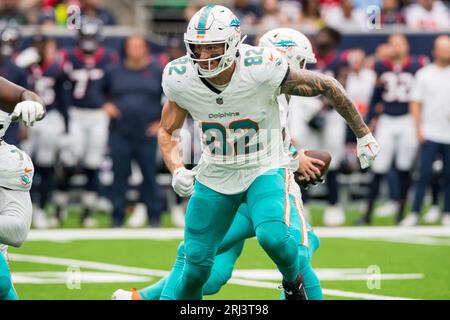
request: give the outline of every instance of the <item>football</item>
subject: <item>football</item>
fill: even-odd
[[[321,173],[320,178],[310,181],[305,180],[303,176],[301,174],[297,172],[294,174],[296,182],[301,185],[301,186],[306,188],[317,183],[317,182],[321,182],[321,178],[325,175],[328,170],[330,163],[332,158],[330,153],[326,151],[316,150],[306,150],[305,155],[309,157],[318,159],[324,162],[325,164],[324,166],[320,166],[319,168]]]

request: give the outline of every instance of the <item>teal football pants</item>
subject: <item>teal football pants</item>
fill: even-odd
[[[3,254],[0,251],[0,300],[17,300],[18,298],[12,283],[10,271],[6,260]]]
[[[255,234],[253,225],[250,219],[250,215],[246,204],[242,204],[239,209],[230,228],[223,240],[218,252],[221,252],[216,258],[211,274],[203,288],[203,294],[209,295],[218,292],[221,286],[225,284],[231,276],[234,265],[242,250],[243,246],[243,240],[254,236]],[[295,236],[299,252],[299,269],[303,274],[305,281],[305,286],[309,299],[322,299],[322,294],[319,280],[312,269],[310,262],[312,255],[317,249],[319,245],[319,240],[310,227],[304,220],[300,218],[299,204],[301,201],[290,195],[290,232]],[[144,300],[151,299],[158,299],[162,294],[162,299],[173,299],[175,286],[184,266],[184,247],[182,243],[179,248],[177,258],[169,278],[164,278],[155,284],[139,291],[140,295]]]
[[[232,222],[239,205],[243,202],[247,203],[257,239],[260,244],[277,266],[286,282],[295,282],[297,278],[299,267],[297,244],[295,238],[290,235],[286,221],[288,215],[289,199],[289,178],[287,169],[273,169],[255,179],[245,192],[233,195],[226,195],[216,192],[197,181],[195,185],[195,191],[188,204],[186,215],[185,240],[184,248],[185,252],[185,265],[181,276],[178,280],[175,290],[175,298],[183,300],[192,299],[201,299],[203,286],[209,278],[217,250]]]

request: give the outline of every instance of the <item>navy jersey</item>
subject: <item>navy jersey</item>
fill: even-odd
[[[105,103],[106,99],[104,94],[105,82],[105,71],[118,62],[118,54],[114,51],[101,47],[92,55],[87,55],[82,52],[80,48],[76,48],[67,53],[66,72],[72,84],[72,105],[81,108],[99,109]]]
[[[19,67],[10,59],[0,59],[0,76],[1,76],[10,81],[25,88],[27,88],[27,82],[26,71]]]
[[[161,84],[163,67],[156,59],[152,59],[148,65],[142,69],[138,70],[132,70],[126,67],[125,63],[121,63],[107,73],[107,87],[111,101],[118,107],[121,113],[121,118],[111,121],[111,130],[118,130],[131,138],[140,139],[145,138],[147,128],[150,122],[159,121],[161,114],[162,108],[161,104],[162,90]]]
[[[62,54],[57,54],[53,60],[44,62],[40,64],[33,64],[28,69],[28,81],[29,87],[43,99],[45,103],[47,111],[54,109],[57,109],[61,114],[63,116],[67,132],[68,116],[68,106],[70,102],[70,92],[68,86],[68,79],[64,67],[65,60]]]
[[[27,88],[27,82],[26,71],[20,68],[10,59],[7,58],[0,60],[0,76],[12,82],[25,88]],[[20,143],[18,135],[19,135],[19,126],[17,122],[11,124],[6,133],[4,137],[4,141],[10,144],[17,145]]]
[[[383,107],[383,113],[392,116],[399,116],[407,114],[409,111],[409,93],[412,87],[415,73],[426,64],[428,60],[425,56],[409,56],[403,65],[395,65],[391,62],[387,60],[377,61],[375,64],[374,69],[377,75],[377,83],[369,106],[368,121],[375,115],[376,104],[381,103]]]

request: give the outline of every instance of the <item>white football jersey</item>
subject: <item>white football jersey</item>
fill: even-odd
[[[276,100],[280,93],[280,86],[287,75],[288,67],[287,61],[275,49],[242,45],[239,51],[239,57],[236,62],[236,67],[231,80],[227,87],[221,92],[212,86],[204,79],[199,77],[186,56],[175,60],[168,64],[164,71],[162,85],[166,96],[188,112],[199,123],[202,133],[202,156],[196,169],[198,181],[216,191],[227,194],[233,194],[245,191],[256,177],[271,169],[287,167],[290,160],[284,148],[279,106]]]
[[[0,187],[17,191],[28,191],[31,189],[34,172],[34,167],[31,158],[23,151],[14,146],[1,141],[0,144]]]

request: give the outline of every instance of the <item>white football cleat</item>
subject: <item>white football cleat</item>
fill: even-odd
[[[344,211],[341,207],[337,206],[330,206],[325,209],[325,211],[323,221],[325,226],[339,226],[344,224],[345,222],[345,215]]]
[[[424,217],[424,222],[427,223],[436,223],[439,221],[440,217],[440,208],[437,206],[431,206],[430,208]]]
[[[420,218],[418,213],[416,213],[412,212],[399,223],[400,226],[407,227],[415,226],[419,224],[419,222]]]
[[[133,212],[131,216],[126,223],[128,227],[136,228],[145,227],[147,224],[148,217],[147,214],[147,210],[146,206],[142,203],[137,203],[134,208]]]
[[[442,218],[442,221],[441,222],[443,226],[450,227],[450,213],[445,213]]]
[[[397,212],[398,208],[398,204],[396,201],[390,200],[384,204],[376,209],[375,212],[375,216],[378,217],[388,217],[393,215]]]
[[[121,289],[119,289],[115,291],[112,296],[112,300],[142,300],[142,298],[139,293],[137,289],[133,289],[130,291],[125,290]]]

